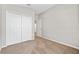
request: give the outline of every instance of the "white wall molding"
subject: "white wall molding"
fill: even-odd
[[[52,41],[58,43],[69,47],[74,48],[79,50],[79,47],[73,45],[63,42],[55,40],[55,38],[50,38],[44,35],[40,35],[38,36]]]
[[[5,45],[1,47],[1,49],[7,47],[7,45]]]

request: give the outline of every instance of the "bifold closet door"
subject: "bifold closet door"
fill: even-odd
[[[32,17],[22,16],[21,20],[22,18],[22,41],[32,40],[32,33],[33,35],[32,30],[33,30],[32,27]]]
[[[6,12],[6,45],[10,45],[21,42],[21,16],[10,12]]]

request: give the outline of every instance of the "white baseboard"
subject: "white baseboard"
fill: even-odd
[[[8,46],[3,46],[0,48],[4,48]]]
[[[79,50],[79,47],[77,47],[73,45],[66,43],[55,40],[53,38],[49,38],[45,36],[40,35],[39,37],[40,37],[53,41],[63,45],[71,47]]]
[[[0,48],[0,52],[2,49],[3,48],[7,47],[8,46],[3,46]]]

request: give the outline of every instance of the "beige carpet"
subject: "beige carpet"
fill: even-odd
[[[12,45],[2,49],[1,53],[4,54],[78,54],[79,52],[79,50],[69,47],[62,45],[57,43],[43,38],[38,37],[37,36],[35,40],[32,40],[24,42],[18,44]]]

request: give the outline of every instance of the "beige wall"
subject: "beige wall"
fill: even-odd
[[[74,46],[79,47],[79,36],[78,38],[79,33],[78,26],[79,28],[78,21],[78,6],[76,5],[57,5],[51,8],[51,9],[46,12],[42,14],[41,13],[42,22],[43,20],[42,24],[43,22],[42,27],[42,35],[48,37],[49,38],[53,38],[51,39],[55,38],[56,41],[63,42]]]

